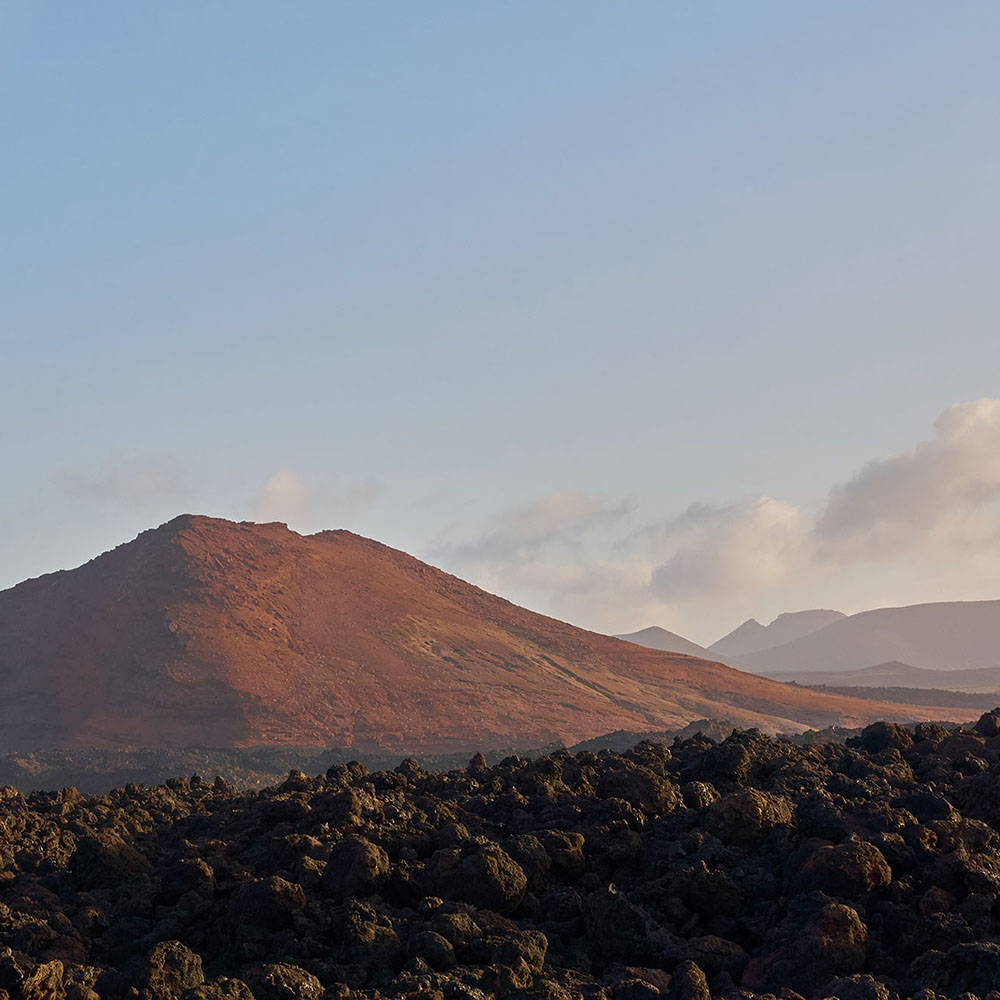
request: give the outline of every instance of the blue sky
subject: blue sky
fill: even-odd
[[[467,3],[0,3],[0,122],[5,136],[0,199],[0,460],[0,586],[78,562],[184,509],[238,518],[276,517],[303,531],[344,525],[413,552],[529,605],[600,630],[659,623],[708,642],[743,618],[823,603],[841,607],[1000,595],[999,577],[980,556],[1000,537],[991,464],[1000,357],[997,292],[1000,223],[1000,7],[991,3]],[[955,480],[945,526],[921,521],[908,542],[830,545],[823,518],[837,491],[897,455],[921,468]],[[912,518],[894,491],[895,514],[867,503],[870,533]]]

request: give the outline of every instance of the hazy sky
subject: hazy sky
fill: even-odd
[[[746,618],[819,605],[842,609],[1000,594],[1000,5],[990,2],[482,2],[110,3],[0,1],[0,462],[0,586],[81,561],[181,511],[284,520],[303,532],[341,525],[401,547],[530,606],[596,629],[625,630],[657,623],[708,642]]]

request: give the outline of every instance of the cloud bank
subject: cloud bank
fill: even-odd
[[[504,513],[474,537],[441,539],[434,554],[442,563],[483,586],[590,627],[619,631],[654,623],[683,630],[688,624],[718,620],[712,609],[774,605],[779,610],[792,610],[829,600],[841,581],[843,592],[879,604],[908,602],[913,580],[969,582],[1000,591],[1000,399],[986,398],[949,407],[935,422],[932,436],[905,453],[871,460],[846,482],[832,485],[817,510],[806,510],[775,497],[763,496],[717,505],[695,502],[681,512],[635,524],[636,505],[581,493],[556,493]],[[947,592],[924,599],[954,600]]]

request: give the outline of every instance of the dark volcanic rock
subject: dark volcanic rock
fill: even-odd
[[[524,872],[514,859],[496,844],[487,844],[478,846],[464,856],[457,848],[438,851],[429,862],[428,871],[431,888],[446,898],[465,901],[481,908],[507,913],[514,911],[524,898],[528,882]]]
[[[167,941],[156,944],[144,961],[139,976],[140,985],[149,989],[155,996],[178,996],[187,989],[199,986],[204,982],[204,977],[201,958],[179,941]]]
[[[532,760],[512,756],[490,767],[483,759],[444,774],[409,761],[390,771],[371,771],[356,762],[336,765],[317,778],[295,771],[276,787],[252,793],[192,776],[155,787],[131,785],[106,795],[0,792],[0,1000],[386,1000],[405,997],[445,1000],[607,1000],[800,998],[1000,1000],[1000,982],[1000,738],[991,715],[967,730],[922,725],[914,740],[899,726],[871,726],[850,746],[735,733],[716,744],[701,734],[666,746],[646,742],[624,752],[558,752]]]
[[[330,896],[339,899],[348,896],[367,896],[376,890],[387,877],[389,870],[389,859],[384,849],[361,837],[352,837],[338,843],[332,850],[322,877],[323,890]]]

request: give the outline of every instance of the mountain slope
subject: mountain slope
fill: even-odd
[[[879,716],[929,718],[927,711],[807,692],[699,659],[647,649],[579,629],[515,606],[391,548],[341,530],[301,537],[281,524],[240,524],[186,514],[78,568],[29,581],[0,594],[0,751],[61,746],[244,746],[270,743],[448,751],[458,746],[538,746],[558,738],[570,743],[617,729],[640,731],[676,727],[697,718],[716,717],[775,730],[865,721]]]
[[[738,658],[744,655],[781,645],[807,635],[845,617],[841,612],[823,609],[816,609],[782,614],[765,627],[752,617],[736,629],[708,647],[709,652],[723,657]]]
[[[860,669],[894,660],[925,669],[964,669],[1000,667],[1000,600],[927,604],[867,611],[842,619],[806,636],[781,646],[742,656],[741,663],[753,670],[766,673],[811,673],[815,671],[839,671]]]

